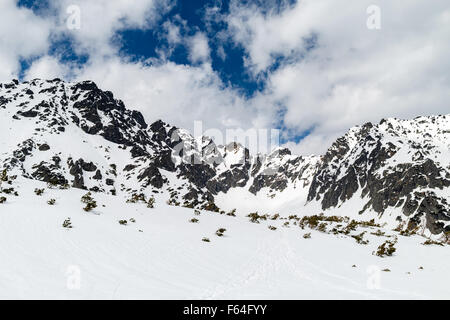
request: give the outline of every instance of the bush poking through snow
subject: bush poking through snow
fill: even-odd
[[[63,228],[66,228],[71,229],[72,228],[72,224],[70,218],[68,218],[65,220],[64,221],[62,225]]]
[[[390,241],[388,240],[379,246],[376,252],[376,255],[380,257],[388,256],[392,256],[396,249],[395,247],[396,241]]]
[[[129,221],[133,223],[136,223],[136,220],[134,218],[130,218]]]
[[[269,224],[268,229],[273,231],[277,230],[277,228],[271,225],[270,226]]]
[[[227,213],[226,215],[229,216],[236,217],[236,209],[233,209],[233,210]]]
[[[371,232],[372,236],[373,235],[381,237],[379,236],[385,236],[385,232],[383,232],[379,229],[375,232]]]
[[[7,172],[7,171],[5,168],[0,175],[0,182],[7,182],[9,179]]]
[[[143,203],[147,202],[144,194],[139,194],[133,193],[135,194],[132,194],[131,198],[126,201],[128,203],[132,203],[145,202]]]
[[[1,197],[0,198],[0,204],[2,204],[6,202],[7,200],[7,198],[3,196]]]
[[[188,221],[191,223],[197,223],[200,221],[198,219],[194,218],[193,218]]]
[[[199,216],[201,215],[201,212],[200,211],[196,209],[195,211],[194,209],[194,215]]]
[[[221,228],[216,231],[216,235],[220,237],[223,237],[225,232],[226,232],[226,229],[225,228]]]
[[[317,228],[318,231],[325,233],[327,232],[327,224],[323,222],[319,224]]]
[[[206,237],[205,237],[201,239],[203,240],[201,241],[206,242],[210,242],[210,239]]]
[[[443,240],[445,243],[450,244],[450,231],[444,231],[444,240]]]
[[[119,222],[118,220],[119,224],[123,225],[127,225],[128,221],[127,223],[127,220],[119,220]]]
[[[311,233],[305,233],[303,236],[303,238],[308,239],[312,238],[311,237]]]
[[[0,193],[3,193],[8,195],[15,194],[13,195],[18,196],[18,192],[13,189],[15,188],[6,188],[2,190],[0,190]]]
[[[433,239],[428,239],[422,244],[425,245],[436,245],[443,246],[445,245],[441,242],[432,240]]]
[[[147,207],[150,208],[154,208],[155,200],[156,199],[152,196],[151,196],[148,201],[147,203]]]
[[[47,204],[50,205],[55,205],[56,201],[55,199],[51,199],[47,201]]]
[[[44,193],[45,189],[41,189],[37,188],[34,190],[34,193],[38,196],[40,196]]]
[[[259,220],[259,219],[263,220],[267,220],[267,215],[259,215],[258,212],[254,212],[256,213],[251,213],[248,215],[246,216],[250,218],[250,222],[255,223],[260,223]]]
[[[366,233],[365,231],[360,234],[358,235],[352,235],[351,237],[355,239],[358,244],[366,245],[370,242],[368,240],[364,240],[364,234]]]
[[[91,192],[88,192],[88,193],[83,196],[82,195],[81,202],[82,202],[86,204],[86,205],[83,209],[84,211],[89,212],[96,208],[97,206],[97,205],[96,201],[92,198],[92,196]]]

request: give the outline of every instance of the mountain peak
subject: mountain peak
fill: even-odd
[[[15,174],[56,185],[69,185],[73,187],[127,197],[135,193],[158,194],[171,204],[219,211],[236,202],[233,198],[237,191],[256,201],[252,205],[256,208],[265,203],[264,199],[283,199],[299,210],[321,210],[332,213],[349,206],[363,214],[390,221],[403,221],[415,226],[423,226],[435,235],[450,229],[450,207],[446,198],[450,185],[450,119],[449,115],[420,117],[411,120],[383,119],[377,124],[368,123],[351,128],[345,135],[336,140],[323,157],[303,157],[292,155],[289,149],[280,147],[265,156],[252,156],[248,149],[236,141],[220,147],[209,137],[194,137],[186,130],[172,126],[159,119],[148,125],[140,112],[129,109],[109,91],[103,91],[91,80],[69,84],[59,79],[47,80],[35,79],[28,82],[13,81],[0,84],[0,128],[2,136],[0,162],[3,167]]]

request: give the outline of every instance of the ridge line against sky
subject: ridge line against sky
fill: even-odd
[[[72,81],[91,79],[103,89],[111,91],[129,107],[141,111],[148,120],[162,119],[174,125],[192,130],[195,120],[202,120],[204,129],[240,128],[244,129],[277,128],[282,131],[282,141],[297,154],[323,153],[330,143],[352,126],[389,117],[411,118],[420,115],[448,113],[450,97],[450,5],[447,0],[423,1],[378,1],[350,0],[343,2],[329,0],[275,1],[262,0],[228,1],[137,0],[132,2],[123,0],[3,0],[0,5],[0,80],[60,77]],[[369,29],[367,23],[371,13],[367,9],[374,4],[380,11],[380,28]],[[68,21],[74,17],[74,7],[79,9],[79,28],[68,29]]]

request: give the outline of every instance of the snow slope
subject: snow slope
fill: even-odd
[[[99,206],[92,212],[83,212],[80,198],[86,191],[46,189],[42,196],[34,195],[34,187],[47,187],[39,182],[21,181],[14,182],[20,197],[8,197],[8,201],[0,207],[0,293],[2,299],[30,298],[51,299],[327,299],[448,299],[450,295],[450,278],[445,276],[450,268],[450,252],[447,247],[422,245],[424,238],[417,236],[399,237],[396,255],[382,258],[371,254],[384,239],[374,236],[368,236],[370,243],[366,245],[357,244],[353,238],[332,235],[293,226],[282,228],[283,220],[250,223],[246,217],[232,217],[204,211],[197,217],[192,209],[169,206],[158,202],[153,210],[143,204],[126,204],[124,198],[101,194],[94,194]],[[71,217],[73,229],[66,229],[61,226],[66,217]],[[220,228],[227,228],[224,238],[216,236],[215,231]],[[46,202],[51,198],[56,199],[56,204],[50,207]],[[119,225],[119,219],[128,219],[128,225]],[[311,232],[311,239],[304,239],[303,234]],[[193,217],[199,218],[199,223],[189,223]],[[277,226],[277,231],[268,230],[268,225]],[[212,242],[203,242],[202,237],[208,237]],[[391,272],[378,271],[388,268]]]

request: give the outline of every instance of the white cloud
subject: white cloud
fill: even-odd
[[[315,128],[310,136],[300,143],[299,149],[305,152],[323,150],[330,144],[317,145],[316,141],[324,141],[343,133],[350,127],[368,121],[378,121],[384,117],[413,117],[420,115],[447,113],[450,99],[450,43],[445,39],[450,39],[450,10],[447,1],[443,0],[430,3],[414,0],[403,3],[392,1],[378,1],[381,11],[381,30],[369,30],[366,26],[367,15],[366,10],[372,1],[355,0],[346,2],[303,0],[281,12],[265,14],[254,7],[245,7],[235,0],[231,14],[227,19],[231,36],[244,47],[248,55],[247,60],[248,66],[255,76],[271,67],[280,56],[287,58],[276,71],[267,73],[268,89],[265,94],[273,101],[281,101],[286,109],[284,121],[288,128],[302,131]],[[305,40],[312,35],[317,35],[317,47],[311,51],[305,50]]]
[[[48,56],[44,56],[33,62],[29,69],[27,71],[25,75],[25,80],[31,80],[37,78],[49,79],[60,78],[69,78],[72,72],[69,66],[61,64],[59,60],[54,57]]]
[[[26,79],[39,77],[44,78],[60,77],[67,80],[94,80],[102,89],[112,91],[117,98],[124,100],[127,106],[141,111],[149,123],[158,119],[162,119],[174,125],[192,130],[195,120],[203,120],[205,130],[212,128],[222,130],[230,127],[247,129],[272,126],[275,111],[261,98],[245,99],[239,92],[224,85],[211,66],[208,39],[204,33],[198,32],[192,36],[182,36],[190,27],[179,17],[175,17],[173,22],[165,22],[164,27],[167,32],[166,37],[169,46],[167,54],[176,46],[181,44],[189,48],[189,57],[196,66],[178,65],[166,60],[163,53],[159,59],[152,59],[146,62],[132,62],[118,55],[117,47],[111,44],[111,40],[116,31],[126,27],[147,28],[152,25],[147,23],[150,16],[159,19],[151,14],[158,8],[155,1],[140,1],[130,10],[128,1],[78,1],[81,11],[81,29],[68,31],[62,23],[52,30],[56,37],[68,32],[76,38],[76,51],[89,54],[90,58],[86,64],[79,66],[59,61],[57,57],[44,56],[34,62],[25,75]],[[66,7],[73,1],[64,1],[60,3],[53,2],[60,12],[59,17],[61,21],[66,14]]]
[[[311,134],[298,144],[288,144],[301,154],[320,153],[351,126],[391,116],[408,117],[430,114],[447,113],[450,99],[450,42],[450,12],[446,0],[437,0],[432,3],[414,0],[405,3],[383,0],[378,2],[381,9],[381,30],[367,30],[367,7],[373,3],[367,0],[349,0],[345,5],[337,1],[302,0],[291,6],[286,5],[281,11],[272,11],[243,5],[235,0],[229,16],[209,15],[215,19],[225,19],[229,27],[227,35],[219,33],[220,40],[232,39],[246,50],[245,62],[253,77],[266,80],[266,89],[248,98],[223,83],[212,68],[208,35],[199,31],[192,36],[182,36],[193,31],[179,16],[164,25],[168,48],[160,48],[160,58],[145,62],[131,62],[119,56],[118,48],[112,41],[116,32],[125,28],[149,29],[160,21],[160,14],[174,4],[172,0],[109,1],[105,0],[52,1],[52,6],[60,12],[54,23],[35,16],[30,10],[16,8],[13,0],[3,0],[0,5],[0,77],[7,81],[17,73],[19,57],[43,56],[33,63],[25,77],[58,77],[81,80],[92,79],[103,89],[112,91],[130,107],[141,110],[149,122],[160,118],[175,125],[191,129],[195,120],[203,120],[205,129],[235,127],[246,129],[274,126],[279,120],[279,106],[284,106],[283,123],[292,132],[301,132],[314,128]],[[48,55],[50,30],[55,37],[67,33],[75,38],[77,51],[89,54],[91,60],[79,70]],[[194,66],[177,65],[166,60],[177,44],[189,47],[189,58]],[[81,12],[81,30],[68,30],[65,25],[67,5],[79,5]],[[317,41],[314,50],[308,50],[306,40],[314,36]],[[226,53],[219,44],[218,54],[226,59]],[[20,32],[11,32],[13,25],[21,25]],[[279,62],[279,66],[274,72],[270,67]]]
[[[205,63],[196,67],[176,64],[171,62],[148,65],[123,61],[118,58],[113,58],[106,61],[100,60],[89,65],[79,72],[77,76],[78,80],[93,79],[103,90],[111,90],[119,98],[123,100],[129,108],[140,110],[149,122],[161,119],[179,127],[193,130],[194,121],[199,120],[204,121],[204,129],[215,128],[222,130],[231,127],[248,129],[252,128],[271,127],[274,111],[260,97],[248,100],[240,96],[238,92],[224,86],[209,64]]]
[[[31,10],[23,8],[17,8],[15,0],[2,0],[0,3],[0,81],[9,81],[13,78],[17,78],[20,66],[19,59],[26,59],[46,53],[49,43],[48,39],[52,24],[34,15]]]
[[[59,13],[58,19],[59,23],[59,32],[64,32],[74,38],[77,44],[75,48],[79,52],[86,52],[93,55],[114,55],[117,51],[111,41],[116,32],[125,29],[148,29],[153,27],[159,21],[162,12],[169,10],[173,4],[171,0],[135,0],[131,2],[128,0],[98,0],[94,1],[88,0],[64,0],[58,1],[52,0],[51,4]],[[74,5],[79,7],[80,17],[80,29],[68,29],[66,24],[67,20],[71,15],[67,12],[67,8]]]
[[[201,32],[197,32],[196,34],[188,39],[188,44],[190,53],[189,54],[189,58],[192,63],[201,63],[209,60],[210,56],[210,50],[207,36]]]

